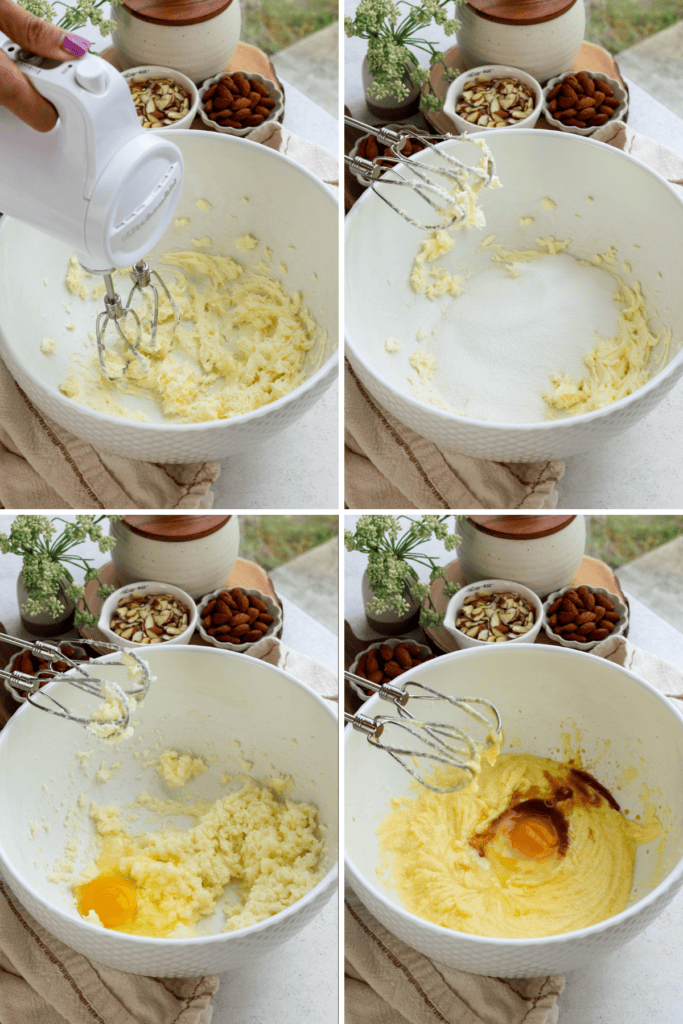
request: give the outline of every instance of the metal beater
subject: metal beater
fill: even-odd
[[[174,317],[174,331],[180,321],[180,315],[175,302],[165,283],[156,270],[150,270],[148,263],[142,258],[131,269],[132,286],[125,307],[115,289],[113,278],[114,268],[104,271],[96,271],[84,266],[86,271],[92,274],[101,273],[104,278],[106,293],[104,297],[105,310],[98,315],[96,323],[96,338],[101,372],[108,380],[114,381],[124,377],[133,356],[145,369],[149,366],[139,351],[142,340],[142,323],[131,303],[136,291],[143,300],[151,303],[150,333],[146,348],[149,354],[153,354],[157,347],[159,297],[157,288],[150,278],[155,277],[162,289],[172,308]],[[120,338],[131,353],[131,358],[125,364],[120,374],[112,374],[105,364],[105,337],[107,326],[112,321]],[[122,328],[121,321],[130,315],[134,319],[135,340],[131,341]]]
[[[449,139],[458,139],[463,142],[471,141],[467,135],[421,135],[406,124],[400,131],[383,127],[371,126],[347,116],[344,124],[376,135],[378,142],[391,148],[392,157],[380,156],[371,161],[359,156],[345,156],[345,164],[362,177],[364,181],[382,200],[407,221],[420,229],[429,231],[445,229],[462,220],[467,212],[462,203],[464,185],[470,178],[488,188],[495,176],[495,165],[491,153],[485,153],[485,168],[465,164],[434,144]],[[387,186],[409,188],[419,195],[441,218],[436,224],[421,223],[392,202],[385,193]],[[438,155],[439,163],[435,165],[401,154],[407,139],[423,142]],[[410,177],[405,177],[398,169],[399,164],[413,172]],[[391,160],[393,166],[388,168],[382,163]],[[446,186],[438,179],[446,179]],[[379,185],[385,186],[385,191],[380,190]]]
[[[141,682],[125,690],[113,681],[91,675],[85,669],[93,663],[78,662],[66,656],[59,647],[40,641],[31,642],[0,633],[0,640],[29,651],[40,659],[50,664],[55,661],[68,663],[70,673],[56,672],[51,669],[44,669],[33,675],[14,670],[0,669],[0,675],[8,692],[20,703],[27,701],[34,707],[85,726],[93,725],[93,718],[78,715],[70,711],[51,694],[40,689],[41,681],[64,681],[88,694],[104,701],[113,693],[120,701],[125,713],[120,718],[98,724],[114,727],[118,733],[125,731],[130,723],[129,697],[141,701],[147,693],[152,679],[149,666],[134,650],[123,650],[118,645],[99,640],[90,642],[111,651],[118,651],[123,656],[131,656],[141,671]],[[54,707],[41,703],[37,698],[51,701]],[[106,663],[124,665],[123,660],[119,659]]]
[[[347,671],[345,678],[373,691],[381,698],[394,704],[400,717],[380,715],[371,718],[360,711],[353,715],[345,712],[345,721],[366,735],[369,743],[387,752],[414,778],[425,787],[437,793],[455,792],[466,787],[479,770],[481,755],[502,741],[502,722],[499,712],[493,704],[482,698],[451,697],[413,680],[405,680],[399,685],[393,682],[378,685]],[[441,722],[427,722],[415,717],[405,706],[411,700],[443,700],[467,714],[486,729],[485,743],[476,743],[464,729]],[[436,765],[457,768],[463,773],[452,785],[444,786],[435,785],[424,773]],[[417,748],[405,748],[381,741],[386,729],[408,733],[421,745]],[[482,705],[489,716],[474,708],[473,704]],[[404,756],[412,759],[412,766],[405,761]]]

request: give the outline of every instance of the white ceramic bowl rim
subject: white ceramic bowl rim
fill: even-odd
[[[226,75],[236,73],[225,70],[204,80],[198,88],[198,96],[197,113],[203,123],[219,134],[231,134],[235,137],[244,138],[261,126],[248,126],[238,129],[219,125],[210,119],[204,110],[203,98],[208,88]],[[245,78],[253,77],[269,89],[269,97],[275,101],[275,105],[262,123],[276,120],[282,115],[284,108],[284,93],[279,83],[259,73],[251,72],[241,72]]]
[[[549,594],[542,604],[543,613],[542,618],[543,629],[547,636],[557,642],[568,646],[572,645],[574,649],[581,651],[581,647],[575,646],[580,642],[564,640],[563,634],[558,634],[549,626],[547,612],[549,607],[558,597],[562,596],[569,590],[578,589],[576,584],[570,584]],[[599,593],[617,602],[618,606],[624,609],[619,615],[619,619],[611,633],[604,640],[621,635],[630,619],[628,604],[618,594],[603,587],[586,585],[592,593]],[[597,640],[593,641],[586,641],[587,645],[585,649],[588,652],[602,641]],[[615,611],[619,610],[615,605]]]
[[[122,72],[124,78],[128,80],[139,76],[144,79],[153,79],[159,77],[172,77],[189,93],[190,101],[188,112],[177,122],[178,126],[185,123],[189,127],[197,112],[199,104],[199,92],[194,82],[183,73],[169,67],[160,66],[149,64],[127,69]],[[168,124],[163,127],[173,129],[175,126]]]
[[[125,647],[127,642],[116,634],[109,627],[112,613],[121,597],[139,591],[144,594],[162,593],[166,590],[186,605],[189,615],[188,626],[181,636],[187,633],[191,637],[197,624],[198,612],[197,604],[187,592],[177,586],[160,581],[137,581],[122,586],[115,590],[106,599],[101,609],[97,625],[102,631],[118,637],[117,641]],[[173,641],[163,641],[161,646],[171,644]],[[145,588],[158,588],[163,588],[159,590],[150,590]],[[138,647],[145,647],[148,645],[132,645]],[[175,646],[185,646],[176,642]]]
[[[152,438],[162,429],[166,437],[175,433],[185,436],[191,432],[201,433],[207,430],[220,430],[232,423],[253,422],[265,416],[274,408],[281,409],[293,402],[304,393],[315,388],[319,380],[327,377],[338,361],[339,353],[337,348],[327,356],[319,369],[290,393],[255,410],[225,419],[195,423],[166,423],[135,422],[135,429],[142,434],[148,433]],[[290,157],[246,138],[211,133],[210,138],[228,140],[227,144],[245,145],[258,148],[264,160],[283,160],[293,165],[318,190],[334,201],[330,189],[311,171]],[[88,418],[116,427],[123,421],[118,417],[87,408]],[[23,367],[26,374],[38,390],[42,391],[45,387],[34,374],[28,362]],[[64,408],[72,408],[73,402],[55,388],[53,396]],[[170,128],[173,135],[170,141],[175,141],[181,132],[196,138],[196,131]],[[0,233],[12,218],[5,217],[0,220]],[[267,173],[263,171],[263,181],[267,180]],[[167,130],[158,128],[157,134]]]
[[[615,924],[642,913],[642,909],[656,901],[662,892],[674,885],[683,874],[683,857],[666,878],[636,904],[631,905],[619,913],[588,927],[545,937],[525,938],[498,938],[454,932],[480,948],[492,949],[515,947],[527,947],[538,948],[555,944],[562,945],[568,938],[593,936],[609,929]],[[640,687],[646,690],[679,718],[683,727],[683,714],[676,705],[648,682],[621,666],[611,662],[610,666],[628,677]],[[435,935],[442,936],[447,929],[412,914],[400,906],[392,904],[392,909],[407,922],[418,921],[422,927]],[[376,896],[384,903],[386,898],[362,872],[358,871],[350,857],[345,855],[345,864],[350,870],[350,882],[353,888],[353,873],[364,879],[364,884],[374,889]],[[447,658],[481,657],[483,651],[491,648],[471,648],[443,656]],[[588,652],[571,650],[571,655],[595,661],[595,656]],[[534,644],[519,644],[510,650],[522,652],[536,649]],[[565,657],[568,649],[545,646],[542,651],[558,653]],[[430,663],[415,668],[415,676],[430,669]],[[349,736],[354,727],[350,724],[345,727],[345,735]],[[376,694],[368,700],[375,700]],[[491,645],[497,649],[498,645]]]
[[[544,89],[540,82],[527,72],[511,66],[489,64],[466,70],[450,83],[444,103],[444,113],[448,116],[454,115],[464,123],[465,119],[455,111],[455,101],[464,89],[465,85],[469,79],[474,79],[480,76],[485,76],[492,80],[503,77],[517,77],[521,83],[529,86],[534,92],[535,102],[532,112],[519,121],[518,125],[510,126],[510,129],[524,126],[530,118],[537,117],[544,104]],[[489,131],[501,129],[486,126]],[[446,103],[450,107],[446,111]]]
[[[615,408],[625,408],[650,391],[658,389],[661,384],[683,360],[683,346],[651,380],[629,395],[605,407],[564,419],[537,422],[509,424],[460,416],[421,402],[399,389],[388,380],[383,381],[384,386],[403,402],[422,412],[428,410],[430,416],[445,423],[456,422],[466,425],[480,427],[487,431],[504,428],[512,428],[518,431],[529,427],[541,434],[558,434],[563,431],[570,431],[576,423],[596,422],[610,415]],[[522,133],[551,135],[557,139],[566,139],[569,146],[584,145],[605,147],[634,163],[664,185],[683,207],[683,196],[660,174],[628,153],[615,149],[604,142],[587,137],[539,129],[499,129],[497,135],[514,131],[517,137]],[[345,343],[371,379],[378,375],[345,329]],[[367,189],[350,210],[346,218],[346,233],[350,233],[356,219],[362,215],[363,205],[372,194],[372,189]],[[470,138],[487,140],[487,133],[473,133]],[[437,149],[444,143],[436,143]]]
[[[299,900],[272,917],[232,932],[190,938],[158,938],[132,935],[125,933],[116,933],[123,946],[129,946],[132,950],[143,947],[149,949],[160,948],[165,949],[174,947],[185,948],[189,941],[194,949],[203,945],[234,941],[241,936],[257,934],[267,929],[273,920],[281,920],[296,913],[298,908],[312,901],[317,893],[336,882],[338,875],[338,860],[329,867],[323,879]],[[265,662],[261,661],[264,670],[286,677],[296,687],[305,691],[335,720],[336,716],[329,703],[311,688],[288,673]],[[52,904],[27,881],[22,879],[24,885],[38,902],[49,904],[51,910],[66,921],[73,921],[73,916]],[[202,648],[202,650],[218,656],[243,657],[239,653],[219,650],[215,648]],[[80,925],[90,931],[100,933],[102,928],[83,919],[79,919]],[[115,652],[94,660],[90,663],[113,661],[119,655]],[[1,834],[0,836],[0,875],[6,864]],[[25,703],[14,715],[19,715],[27,712],[29,706]],[[177,645],[178,651],[190,645]],[[54,683],[49,683],[42,689],[47,690]]]

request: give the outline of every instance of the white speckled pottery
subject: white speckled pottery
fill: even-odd
[[[196,83],[227,68],[239,41],[241,30],[241,14],[239,0],[228,0],[227,5],[219,5],[219,14],[194,24],[163,24],[144,19],[123,4],[111,6],[111,18],[117,23],[113,33],[113,42],[124,69],[150,63],[175,68]]]
[[[166,582],[146,581],[127,585],[116,590],[106,599],[101,609],[97,627],[111,643],[119,644],[122,646],[141,649],[148,651],[154,646],[186,645],[190,643],[197,624],[198,613],[196,604],[187,592]],[[185,606],[188,614],[188,626],[183,632],[172,638],[153,645],[125,640],[118,634],[109,628],[110,623],[120,600],[135,596],[146,596],[156,594],[170,595]]]
[[[189,93],[189,109],[186,115],[172,124],[164,125],[168,128],[190,128],[196,115],[199,103],[199,94],[194,82],[181,72],[171,68],[166,67],[146,65],[132,68],[123,72],[123,76],[129,86],[135,81],[144,81],[161,78],[169,78],[176,82]]]
[[[458,45],[469,68],[488,63],[506,64],[522,69],[542,82],[571,68],[583,42],[585,29],[585,10],[583,0],[557,4],[560,14],[545,21],[537,22],[520,20],[507,22],[492,16],[484,16],[467,3],[457,8],[457,15],[460,25],[457,35]],[[497,8],[518,7],[526,5],[498,3]]]
[[[258,956],[268,955],[312,921],[337,890],[338,794],[338,721],[334,706],[288,673],[255,658],[202,646],[156,646],[144,651],[154,679],[145,700],[136,712],[135,735],[112,748],[73,722],[57,719],[23,704],[0,733],[0,805],[3,809],[3,825],[0,835],[0,871],[14,894],[43,927],[76,951],[118,970],[157,977],[189,977],[230,970],[250,970]],[[190,801],[214,801],[241,787],[247,760],[250,775],[257,780],[272,779],[274,771],[292,779],[291,799],[315,803],[328,848],[321,881],[298,901],[271,917],[239,930],[225,933],[222,910],[199,926],[197,936],[151,938],[105,929],[80,918],[68,884],[48,881],[45,862],[53,866],[73,837],[72,819],[65,817],[69,802],[76,806],[81,792],[103,805],[123,806],[146,790],[156,798],[178,797],[151,766],[144,768],[141,752],[160,743],[164,747],[208,758],[209,770],[186,785]],[[63,681],[49,683],[44,690],[85,716],[93,710],[93,698]],[[80,873],[90,861],[94,824],[85,814],[75,870]],[[97,660],[97,675],[123,683],[126,677],[123,666],[106,664],[119,656],[113,654]],[[159,820],[147,807],[140,807],[135,833],[159,829]],[[103,759],[108,767],[119,759],[121,767],[104,783],[93,777]],[[29,824],[34,819],[50,826],[32,841]],[[76,751],[93,751],[89,770],[78,764]],[[29,767],[17,784],[17,765]]]
[[[494,644],[444,655],[411,670],[411,678],[451,697],[477,697],[490,700],[501,714],[504,737],[503,753],[528,753],[562,760],[568,721],[578,732],[577,746],[586,765],[597,764],[597,779],[615,794],[631,820],[647,816],[645,786],[650,792],[664,830],[658,839],[637,848],[631,901],[625,910],[587,928],[533,939],[509,939],[470,935],[426,921],[407,910],[391,887],[391,877],[377,873],[382,860],[376,830],[395,800],[410,795],[411,777],[385,752],[375,748],[350,724],[345,731],[345,822],[346,878],[369,911],[393,934],[434,961],[479,974],[511,978],[563,973],[577,969],[621,947],[645,929],[671,902],[683,885],[683,715],[677,706],[642,678],[608,661],[583,652],[541,644]],[[446,702],[438,703],[438,721],[471,729],[471,720]],[[369,717],[386,713],[386,702],[373,695],[362,708]]]
[[[565,516],[491,516],[470,516],[458,521],[458,529],[462,537],[457,556],[468,584],[483,579],[505,579],[518,581],[542,597],[554,590],[572,583],[584,555],[586,539],[585,519],[583,515]],[[484,520],[492,521],[490,526]]]
[[[172,516],[127,516],[110,524],[110,534],[116,538],[116,545],[112,552],[112,560],[121,583],[126,584],[144,580],[160,579],[183,589],[195,599],[219,587],[225,586],[238,556],[240,534],[238,516],[204,516],[176,515]]]
[[[486,132],[500,130],[501,127],[514,128],[533,128],[540,117],[543,99],[543,93],[539,82],[525,71],[513,67],[498,65],[488,65],[475,68],[462,74],[449,85],[443,107],[443,113],[448,116],[459,132],[470,132],[474,129]],[[462,92],[476,81],[483,79],[490,80],[511,77],[524,84],[534,93],[534,106],[532,112],[526,117],[518,121],[512,121],[505,125],[475,126],[456,113],[455,109]]]

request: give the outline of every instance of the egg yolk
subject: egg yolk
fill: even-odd
[[[79,908],[81,914],[86,917],[91,910],[95,911],[103,926],[107,928],[116,928],[127,923],[134,918],[137,907],[137,891],[135,885],[126,877],[100,875],[85,885],[80,895]]]
[[[511,827],[501,831],[507,834],[508,841],[514,853],[526,859],[533,860],[538,860],[555,855],[559,844],[559,837],[550,820],[535,816],[530,816],[511,823]]]

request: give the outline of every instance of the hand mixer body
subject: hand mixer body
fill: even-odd
[[[101,58],[91,54],[62,63],[28,53],[1,35],[3,52],[20,66],[37,90],[56,107],[60,118],[51,132],[38,133],[5,108],[0,107],[0,209],[70,244],[83,265],[102,271],[132,265],[147,254],[167,229],[180,197],[183,169],[182,154],[173,143],[141,128],[128,87],[122,75]]]

